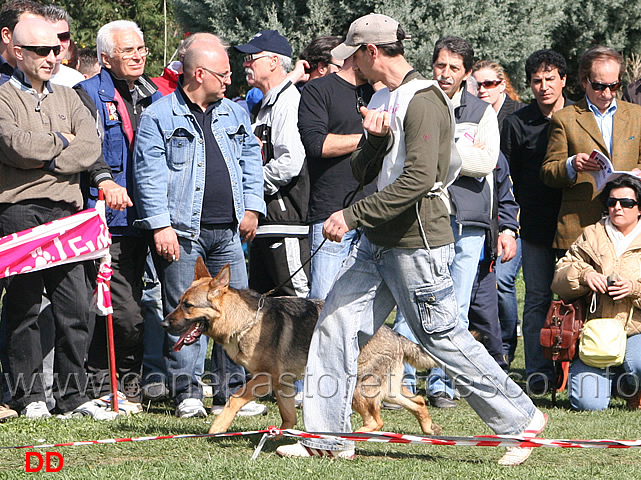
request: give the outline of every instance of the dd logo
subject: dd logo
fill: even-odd
[[[45,467],[45,472],[57,472],[61,470],[63,466],[63,457],[60,453],[54,452],[46,452],[44,460],[40,453],[34,452],[26,452],[26,472],[38,472],[42,470],[44,463]],[[57,465],[52,465],[51,458],[57,458]],[[37,463],[34,467],[32,464],[32,458],[35,458]]]

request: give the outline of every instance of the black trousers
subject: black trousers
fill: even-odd
[[[13,396],[13,406],[19,410],[36,401],[45,401],[42,365],[43,356],[38,321],[43,290],[48,294],[51,304],[55,335],[54,379],[53,391],[58,409],[63,412],[72,410],[89,399],[86,394],[87,382],[85,367],[89,337],[93,316],[91,309],[92,290],[89,280],[97,274],[92,260],[59,266],[35,272],[12,276],[5,280],[6,291],[3,304],[3,320],[6,324],[6,335],[10,390]],[[44,201],[37,204],[0,204],[0,235],[7,235],[76,213],[72,205]]]
[[[134,400],[139,400],[139,384],[142,371],[142,363],[144,351],[144,321],[141,302],[144,270],[147,253],[147,244],[145,238],[128,236],[113,236],[110,249],[113,273],[111,281],[111,294],[113,307],[114,337],[117,375],[119,384],[118,389]],[[100,396],[110,392],[108,353],[105,317],[97,317],[89,349],[88,365],[87,369],[93,381],[93,395]]]
[[[265,293],[286,281],[310,256],[309,238],[305,237],[257,237],[251,242],[249,260],[249,287],[260,293]],[[275,292],[272,296],[291,296],[306,297],[309,291],[310,265],[308,262],[303,269],[290,279]]]
[[[485,346],[487,351],[495,360],[502,369],[507,370],[507,364],[503,355],[501,326],[499,321],[498,298],[496,279],[496,275],[494,271],[489,271],[489,264],[486,262],[481,262],[478,267],[475,281],[472,290],[468,315],[470,330],[476,330],[480,335],[479,341]]]

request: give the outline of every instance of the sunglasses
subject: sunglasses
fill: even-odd
[[[71,37],[70,31],[65,32],[59,33],[57,35],[58,39],[62,42],[66,42],[70,41],[70,37]]]
[[[594,82],[588,79],[588,81],[590,84],[593,90],[598,91],[605,91],[607,87],[608,88],[609,88],[611,92],[615,92],[620,88],[621,84],[621,82],[616,82],[608,84],[599,82]]]
[[[51,46],[41,46],[23,45],[19,47],[33,52],[37,55],[41,57],[47,57],[52,50],[55,56],[56,56],[60,53],[61,49],[61,45]]]
[[[607,201],[607,206],[611,208],[615,207],[617,203],[621,203],[620,204],[622,208],[630,209],[639,203],[635,200],[630,198],[621,198],[609,197]]]
[[[502,80],[488,80],[481,82],[477,82],[479,88],[480,87],[482,86],[487,89],[494,88],[498,86],[502,83]]]

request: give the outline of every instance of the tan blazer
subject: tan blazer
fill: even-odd
[[[562,189],[562,201],[558,217],[557,230],[552,247],[566,250],[579,237],[585,227],[598,221],[601,217],[604,209],[598,198],[593,178],[590,174],[584,172],[578,173],[575,183],[570,180],[567,173],[566,163],[568,158],[579,153],[591,153],[593,149],[597,149],[610,158],[616,170],[627,171],[641,167],[641,106],[618,100],[613,122],[613,131],[612,154],[609,154],[593,114],[588,108],[586,99],[584,98],[575,104],[566,107],[554,114],[550,122],[547,152],[540,173],[543,182],[549,186]]]

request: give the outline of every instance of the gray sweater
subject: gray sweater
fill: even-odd
[[[95,163],[101,152],[101,146],[93,118],[76,93],[70,88],[46,83],[43,95],[39,97],[22,72],[17,69],[13,77],[0,88],[0,203],[16,203],[22,201],[44,199],[67,202],[81,209],[83,202],[80,186],[80,174]],[[76,136],[70,143],[61,133],[71,133]]]

